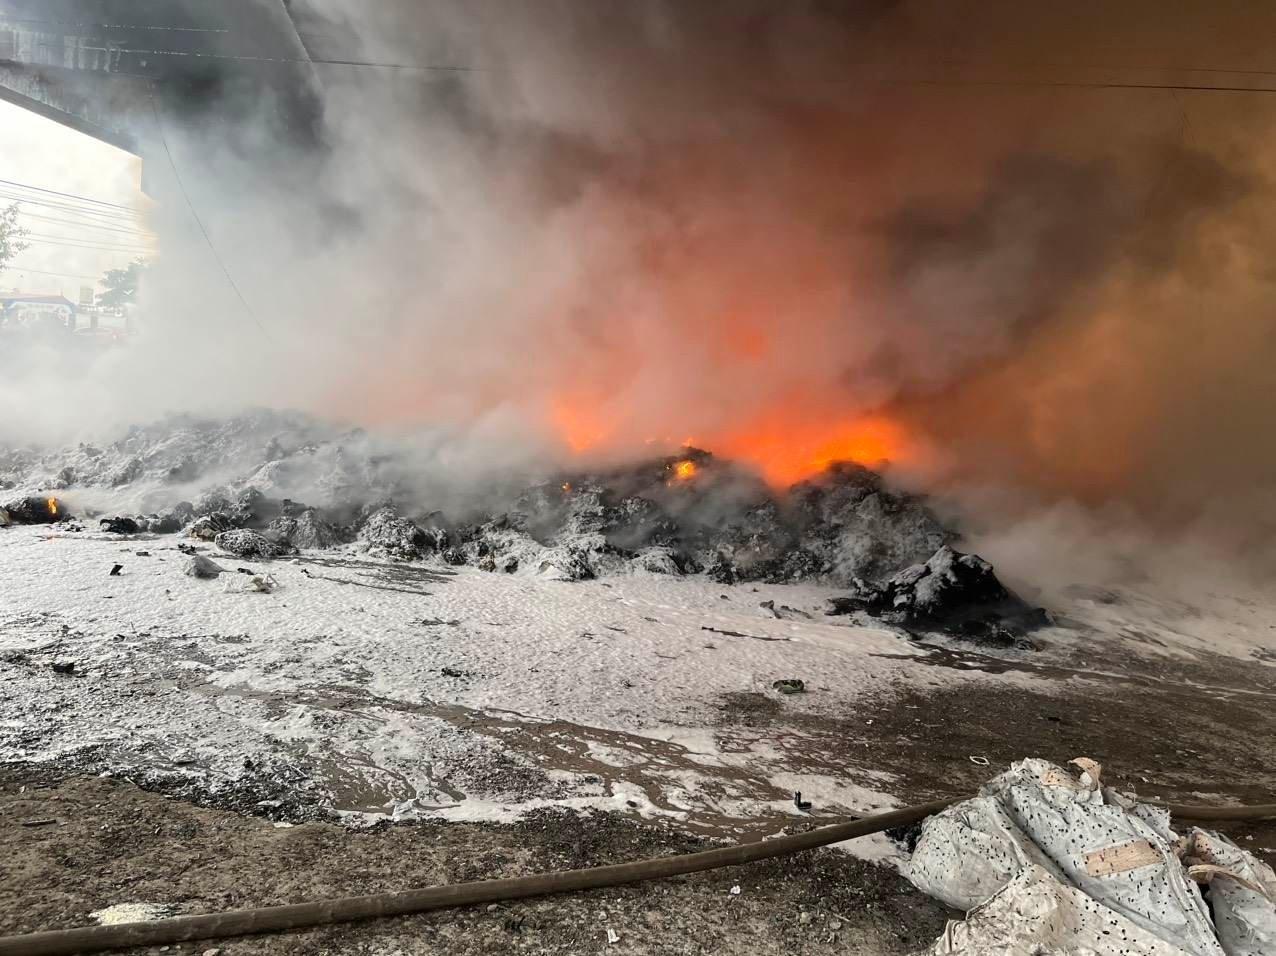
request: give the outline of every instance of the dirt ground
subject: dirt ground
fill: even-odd
[[[1157,661],[1142,657],[1103,661],[1096,652],[1085,674],[1019,660],[1009,666],[1054,677],[1059,683],[1049,693],[1024,687],[896,688],[889,707],[870,706],[836,715],[811,716],[787,711],[783,701],[755,693],[726,694],[720,703],[719,737],[744,750],[750,741],[773,739],[781,732],[801,735],[804,763],[838,772],[849,766],[869,767],[895,775],[892,791],[907,805],[975,792],[987,779],[1028,755],[1064,765],[1076,756],[1089,756],[1104,765],[1104,781],[1124,792],[1173,804],[1216,806],[1276,803],[1276,715],[1276,676],[1271,669],[1202,654],[1188,663]],[[1267,862],[1276,866],[1276,820],[1206,825],[1225,834]],[[936,667],[1005,668],[1006,662],[974,652],[944,650],[936,655]]]
[[[181,790],[146,791],[123,779],[88,775],[80,768],[45,764],[0,764],[0,934],[87,925],[96,910],[123,903],[163,904],[180,915],[545,872],[691,852],[711,845],[704,836],[630,816],[541,811],[516,824],[404,823],[352,830],[250,800]],[[1018,670],[1050,683],[900,686],[827,711],[798,710],[790,699],[743,689],[717,697],[715,743],[724,753],[749,753],[756,742],[798,749],[804,769],[841,778],[858,766],[890,777],[890,793],[904,805],[970,793],[1013,761],[1032,754],[1061,763],[1084,754],[1105,764],[1107,781],[1145,796],[1186,804],[1272,803],[1276,798],[1276,673],[1269,667],[1200,653],[1188,661],[1107,653],[1097,644],[1073,663],[1022,654],[1010,661],[948,646],[933,649],[936,668]],[[890,870],[832,850],[629,887],[264,937],[194,943],[167,950],[192,954],[404,954],[697,954],[918,953],[934,942],[949,914]],[[1276,822],[1218,826],[1241,845],[1276,864]],[[809,824],[831,822],[832,808],[815,806]]]
[[[294,825],[141,790],[128,781],[32,767],[0,767],[0,934],[88,924],[94,910],[120,903],[169,904],[176,915],[536,873],[696,851],[711,844],[670,825],[605,814],[538,813],[515,825],[404,823],[354,831],[321,821]],[[870,725],[856,713],[802,720],[773,698],[742,692],[721,699],[719,732],[726,741],[770,736],[784,726],[800,730],[812,763],[873,765],[897,775],[904,803],[973,792],[984,779],[1026,753],[1059,761],[1085,753],[1105,762],[1119,787],[1180,803],[1271,802],[1276,786],[1276,756],[1258,742],[1270,739],[1276,720],[1267,695],[1241,693],[1240,672],[1206,675],[1231,682],[1237,693],[1208,693],[1163,674],[1154,694],[1119,677],[1070,695],[968,688],[902,695],[888,713],[876,709]],[[950,913],[917,892],[893,871],[830,850],[780,860],[629,887],[264,937],[186,944],[169,952],[240,954],[570,954],[598,952],[645,954],[917,953],[936,939]],[[1268,862],[1276,862],[1276,822],[1225,824],[1223,831]],[[969,761],[970,755],[989,760],[988,769]]]
[[[609,815],[535,814],[517,825],[402,824],[355,832],[322,822],[282,828],[266,820],[164,798],[124,781],[5,768],[0,777],[0,934],[87,925],[94,910],[121,903],[170,904],[177,915],[518,875],[634,860],[707,848],[709,844],[668,827]],[[924,949],[942,930],[947,913],[891,871],[831,850],[635,886],[270,936],[182,944],[167,951],[244,956],[251,954],[575,954],[790,954],[821,953],[904,954]],[[620,937],[609,945],[608,928]]]

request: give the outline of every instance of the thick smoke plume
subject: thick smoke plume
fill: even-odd
[[[901,480],[949,495],[991,535],[1046,507],[1076,507],[1089,521],[1205,535],[1229,555],[1267,550],[1276,447],[1262,438],[1276,391],[1276,334],[1265,316],[1272,290],[1271,96],[1053,86],[1056,80],[1178,82],[1170,66],[1244,67],[1242,39],[1270,34],[1270,15],[1220,13],[1208,45],[1180,46],[1195,27],[1153,4],[1067,16],[990,3],[959,18],[943,3],[736,0],[730,3],[459,0],[392,4],[310,0],[327,44],[350,60],[457,67],[452,71],[315,67],[322,112],[317,147],[286,146],[270,138],[269,102],[237,130],[165,124],[166,153],[149,159],[163,253],[144,290],[146,338],[73,382],[28,373],[0,389],[7,432],[97,428],[173,410],[224,410],[265,403],[369,425],[431,429],[441,462],[475,471],[586,454],[616,458],[684,440],[751,463],[777,482],[793,481],[831,458],[892,459]],[[245,301],[233,293],[190,213],[194,207]]]

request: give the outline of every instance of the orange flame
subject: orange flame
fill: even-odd
[[[675,480],[682,481],[687,481],[695,477],[698,471],[698,465],[693,461],[689,460],[685,460],[676,463],[673,468]]]
[[[59,513],[59,505],[56,498],[50,497],[47,501],[47,507],[50,515],[56,517]]]
[[[911,449],[899,424],[882,417],[862,417],[844,421],[806,420],[777,415],[719,438],[710,448],[718,455],[752,464],[774,485],[788,485],[820,472],[833,462],[851,461],[871,467],[906,457]]]
[[[611,437],[609,428],[590,412],[591,402],[585,399],[577,400],[563,397],[555,401],[552,408],[551,415],[554,426],[568,446],[575,453],[580,454],[596,448]]]

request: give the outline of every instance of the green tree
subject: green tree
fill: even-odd
[[[145,259],[139,258],[132,261],[126,268],[108,270],[100,282],[108,291],[98,294],[97,299],[99,305],[111,309],[119,309],[134,301],[138,285],[147,265]]]
[[[15,203],[0,210],[0,273],[13,257],[27,248],[29,243],[24,242],[27,231],[18,225],[19,206]]]

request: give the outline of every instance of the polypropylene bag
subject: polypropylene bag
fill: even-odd
[[[1186,851],[1189,876],[1208,884],[1207,894],[1219,941],[1228,956],[1275,956],[1276,946],[1276,875],[1270,867],[1220,834],[1193,828]]]
[[[965,921],[952,921],[931,952],[937,956],[1040,956],[1045,953],[1071,956],[1119,954],[1123,956],[1187,956],[1186,951],[1147,931],[1090,898],[1078,889],[1060,882],[1040,866],[1028,865],[995,895],[969,913]]]
[[[908,878],[919,889],[955,909],[969,911],[991,898],[1028,866],[1037,865],[1062,882],[1067,878],[1019,829],[994,796],[980,796],[955,805],[928,820],[908,867]]]
[[[1162,810],[1137,806],[1116,794],[1099,788],[1099,765],[1082,760],[1080,779],[1047,762],[1031,759],[1019,762],[984,787],[980,798],[960,804],[926,821],[907,874],[921,890],[962,909],[984,904],[1030,866],[1037,866],[1060,885],[1071,888],[1151,936],[1190,956],[1225,956],[1200,891],[1192,884],[1176,853],[1175,837]],[[1120,940],[1101,934],[1093,938],[1078,937],[1067,951],[1120,955]]]

